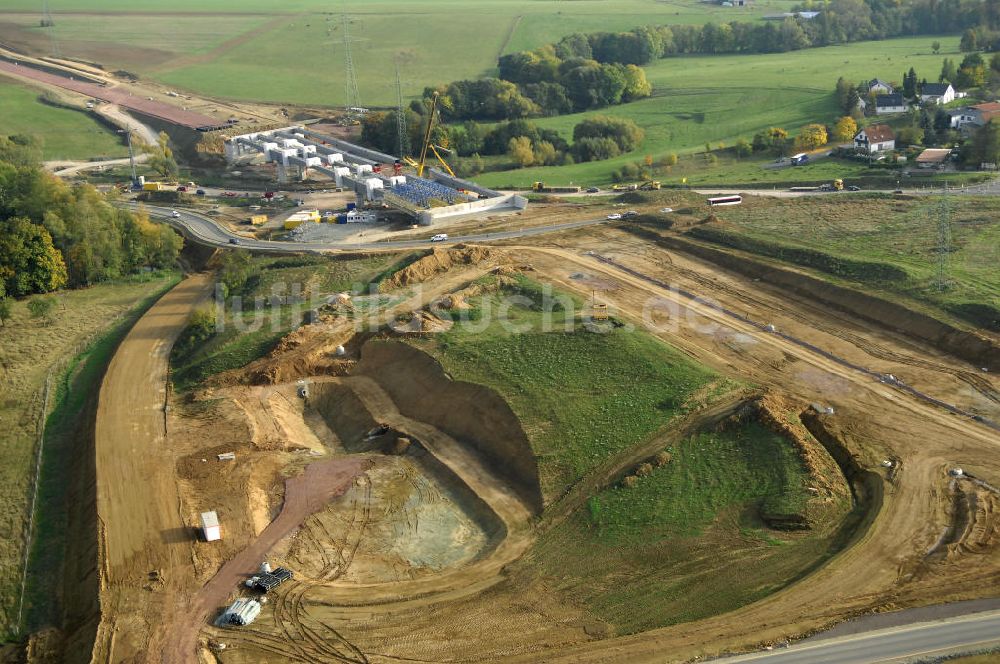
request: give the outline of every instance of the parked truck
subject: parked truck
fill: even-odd
[[[581,187],[577,186],[547,186],[542,182],[534,182],[532,186],[532,191],[539,193],[578,193],[581,191]]]
[[[612,190],[616,192],[631,191],[635,191],[639,189],[639,185],[635,183],[630,183],[626,184],[619,184],[613,185]]]
[[[162,183],[156,182],[147,182],[143,184],[143,191],[161,191],[163,187],[162,188]]]

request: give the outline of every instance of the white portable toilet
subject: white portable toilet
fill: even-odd
[[[221,531],[217,513],[213,511],[201,513],[201,527],[203,536],[206,541],[215,541],[221,539]]]

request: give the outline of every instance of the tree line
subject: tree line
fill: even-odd
[[[135,273],[147,268],[165,268],[174,264],[182,246],[182,239],[168,227],[151,222],[145,214],[136,214],[111,206],[105,196],[90,185],[71,186],[41,169],[41,142],[33,136],[0,136],[0,299],[49,292],[65,287],[81,287]]]
[[[547,165],[565,165],[580,162],[608,159],[636,149],[644,139],[644,132],[633,120],[600,115],[596,115],[585,119],[574,127],[572,144],[557,131],[539,127],[531,120],[519,119],[505,121],[489,126],[471,120],[457,125],[435,125],[432,142],[451,151],[457,158],[450,164],[465,175],[476,175],[485,170],[481,156],[508,155],[516,166]],[[398,150],[397,114],[390,112],[369,112],[362,122],[362,141],[382,151],[391,153]],[[408,108],[405,113],[407,139],[415,146],[422,140],[426,120]]]

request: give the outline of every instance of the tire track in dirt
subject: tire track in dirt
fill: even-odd
[[[817,318],[806,316],[795,309],[761,299],[746,291],[703,276],[693,270],[679,266],[670,261],[671,269],[682,276],[710,289],[721,291],[738,299],[753,304],[762,309],[778,309],[782,315],[853,344],[873,357],[909,366],[927,369],[952,375],[974,389],[984,397],[1000,405],[1000,393],[995,389],[990,381],[974,372],[953,368],[941,363],[917,358],[893,351],[883,345],[847,330],[830,325]],[[814,305],[798,300],[800,306],[813,310],[818,308]]]
[[[332,498],[343,493],[365,469],[368,462],[357,456],[335,458],[310,464],[302,474],[286,480],[285,501],[280,513],[250,545],[225,564],[207,584],[192,598],[182,619],[172,626],[161,660],[165,664],[187,664],[195,654],[200,628],[211,614],[231,596],[248,575],[253,573],[275,544],[295,529],[308,517],[325,506]]]

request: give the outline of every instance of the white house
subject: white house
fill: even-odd
[[[956,98],[956,92],[950,83],[928,83],[923,85],[919,97],[921,102],[932,104],[948,104]]]
[[[856,148],[870,154],[874,154],[882,152],[890,151],[895,149],[895,136],[892,128],[884,124],[875,124],[860,130],[854,139],[854,144]]]
[[[895,94],[877,95],[875,103],[875,115],[881,115],[907,112],[907,107],[902,94],[897,93]]]
[[[1000,102],[988,102],[969,107],[965,107],[958,109],[948,111],[951,118],[951,128],[962,130],[981,127],[1000,114]]]
[[[888,95],[894,94],[894,89],[891,84],[880,79],[875,78],[865,83],[866,87],[869,93]]]

